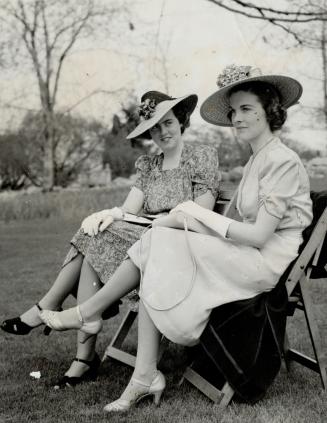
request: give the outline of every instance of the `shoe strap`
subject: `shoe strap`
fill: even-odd
[[[74,357],[74,361],[79,362],[80,362],[89,366],[91,366],[93,364],[95,357],[93,360],[89,360],[81,359],[76,357],[75,359]]]
[[[35,305],[38,309],[39,311],[43,311],[43,308],[38,304],[40,303],[36,303]],[[54,311],[59,311],[59,312],[64,310],[61,308],[63,307],[60,307],[56,310]]]
[[[131,378],[131,382],[133,382],[142,387],[148,388],[150,387],[152,383],[149,384],[145,383],[142,381],[133,377]]]
[[[141,386],[148,387],[150,387],[157,378],[158,377],[160,372],[158,371],[160,370],[156,370],[154,374],[154,376],[151,383],[150,384],[150,385],[145,383],[142,381],[134,377],[131,378],[131,381],[133,381]]]
[[[79,321],[83,324],[84,323],[85,323],[81,314],[79,305],[77,305],[76,309]]]
[[[39,311],[43,311],[42,307],[38,304],[40,303],[36,303],[35,305],[38,309]]]

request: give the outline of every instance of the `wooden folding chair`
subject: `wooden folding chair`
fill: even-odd
[[[133,367],[135,366],[135,356],[132,354],[123,350],[123,344],[137,316],[138,312],[129,308],[120,325],[107,348],[106,348],[103,359],[109,357]],[[218,199],[215,206],[215,211],[226,215],[231,218],[236,218],[237,213],[236,204],[236,192],[232,189],[224,189],[220,191]],[[162,339],[160,348],[159,359],[163,352],[166,340]]]
[[[309,357],[302,353],[290,348],[287,336],[284,336],[286,340],[284,350],[285,361],[288,369],[292,360],[318,373],[322,383],[322,388],[326,389],[327,385],[326,370],[327,364],[326,355],[323,350],[317,322],[314,314],[313,305],[309,291],[310,277],[314,268],[317,264],[321,253],[327,230],[327,206],[315,226],[315,227],[303,250],[294,263],[290,271],[286,281],[286,285],[288,296],[289,307],[292,311],[289,316],[294,314],[295,309],[302,310],[304,313],[312,347],[315,358]],[[234,395],[234,391],[227,381],[220,390],[210,383],[190,366],[185,371],[181,382],[185,379],[195,386],[215,403],[219,403],[221,407],[227,406]]]

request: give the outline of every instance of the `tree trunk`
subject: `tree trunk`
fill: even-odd
[[[45,124],[44,139],[45,143],[44,156],[44,178],[43,187],[45,191],[51,191],[55,184],[55,175],[54,166],[55,162],[54,151],[54,128],[53,113],[50,111],[44,111],[44,118]]]

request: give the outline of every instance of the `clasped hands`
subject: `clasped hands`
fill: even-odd
[[[90,236],[94,236],[98,234],[98,232],[102,232],[115,220],[122,220],[124,216],[124,213],[121,208],[117,207],[113,207],[115,208],[103,210],[99,212],[94,213],[83,220],[81,227],[83,229],[84,233]]]

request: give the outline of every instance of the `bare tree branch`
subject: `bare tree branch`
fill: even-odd
[[[207,0],[210,2],[227,10],[250,18],[262,20],[267,20],[273,23],[305,23],[317,21],[327,21],[327,11],[317,12],[312,11],[306,12],[301,11],[300,9],[294,12],[272,8],[263,7],[253,3],[248,3],[238,0]]]
[[[282,30],[293,37],[299,45],[315,50],[319,52],[322,65],[321,69],[322,77],[323,108],[320,109],[325,121],[325,125],[327,128],[327,25],[327,13],[326,0],[322,1],[304,1],[295,0],[288,3],[288,10],[283,10],[279,8],[267,7],[261,6],[258,1],[249,3],[239,0],[207,0],[212,3],[227,10],[244,16],[253,19],[265,21]]]
[[[114,95],[112,94],[116,95],[120,93],[125,91],[125,89],[123,86],[122,88],[118,88],[115,90],[108,90],[98,89],[93,91],[79,100],[64,111],[64,114],[69,113],[78,106],[95,95],[99,94]]]

